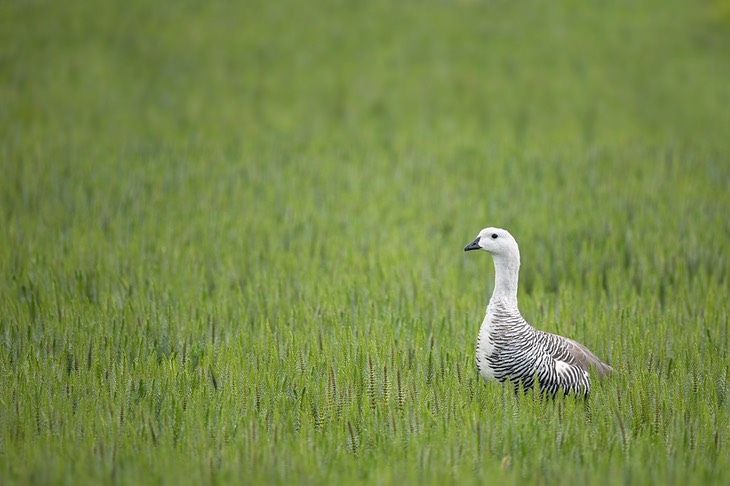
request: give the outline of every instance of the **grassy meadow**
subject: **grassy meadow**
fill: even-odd
[[[0,484],[445,484],[730,484],[730,190],[730,5],[723,1],[373,1],[60,2],[11,0],[0,3]],[[588,405],[574,400],[536,401],[479,379],[474,358],[476,336],[494,280],[491,257],[461,251],[486,225],[509,228],[521,246],[520,309],[534,326],[580,340],[617,369],[618,375],[595,385]]]

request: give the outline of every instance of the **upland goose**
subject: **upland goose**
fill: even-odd
[[[465,247],[463,251],[482,250],[489,252],[493,256],[495,271],[495,281],[494,290],[478,335],[476,350],[476,361],[480,374],[485,380],[510,381],[517,391],[521,385],[525,390],[534,388],[536,378],[540,392],[555,396],[558,392],[586,397],[590,392],[589,368],[593,368],[600,379],[614,371],[582,344],[567,338],[535,329],[525,321],[518,308],[517,297],[520,257],[517,242],[509,232],[503,229],[490,227],[482,230],[473,242]]]

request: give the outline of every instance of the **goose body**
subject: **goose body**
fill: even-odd
[[[526,322],[520,313],[517,303],[517,293],[520,259],[518,245],[510,233],[500,228],[484,228],[472,243],[466,246],[464,250],[484,250],[492,254],[495,268],[495,287],[478,335],[476,350],[476,363],[481,376],[486,380],[495,380],[501,382],[508,380],[518,389],[520,385],[525,389],[532,389],[538,380],[540,391],[552,395],[562,392],[586,397],[590,392],[590,381],[588,370],[592,367],[600,378],[612,372],[612,368],[598,358],[582,344],[567,338],[538,330]]]

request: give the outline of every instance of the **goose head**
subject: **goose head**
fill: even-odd
[[[516,241],[508,231],[500,228],[489,227],[480,231],[479,235],[468,245],[464,249],[465,251],[476,250],[484,250],[492,255],[495,268],[495,286],[490,303],[499,301],[503,301],[512,306],[517,307],[517,295],[520,261],[519,249]]]
[[[492,227],[482,229],[477,237],[468,245],[464,249],[464,251],[477,250],[483,250],[488,252],[496,259],[500,257],[512,258],[517,257],[519,260],[519,249],[516,241],[510,233],[504,229]]]

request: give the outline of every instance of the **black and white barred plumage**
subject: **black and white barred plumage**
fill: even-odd
[[[552,395],[559,393],[587,396],[590,392],[589,368],[593,367],[600,378],[612,372],[612,368],[603,362],[584,346],[570,339],[538,330],[529,325],[520,314],[517,304],[517,289],[520,259],[518,244],[507,231],[497,228],[485,228],[479,235],[464,251],[482,249],[492,254],[495,266],[495,288],[479,333],[476,350],[476,362],[480,373],[485,380],[509,381],[517,388],[532,389],[537,379],[540,392]]]

